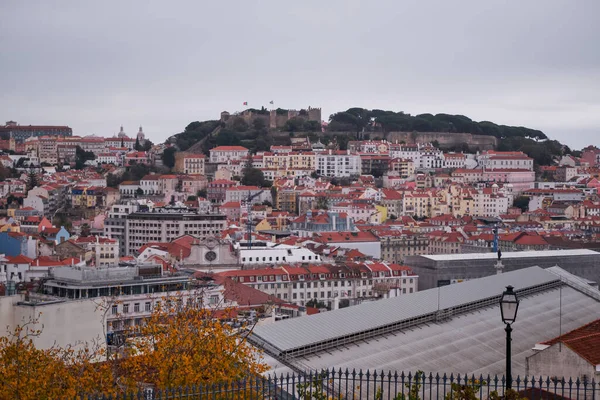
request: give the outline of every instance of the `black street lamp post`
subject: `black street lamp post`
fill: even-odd
[[[506,332],[506,388],[507,390],[512,388],[511,357],[511,335],[512,329],[511,325],[516,319],[519,302],[516,294],[513,290],[513,287],[509,285],[503,293],[500,301],[502,321],[506,324],[505,330]]]

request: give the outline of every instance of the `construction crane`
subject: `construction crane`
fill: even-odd
[[[248,197],[244,200],[247,204],[247,228],[248,240],[247,245],[248,243],[248,249],[252,249],[252,222],[251,218],[252,200],[260,195],[265,191],[263,190],[260,191],[254,194],[249,193],[248,191]]]

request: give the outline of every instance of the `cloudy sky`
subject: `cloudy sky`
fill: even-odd
[[[589,143],[600,144],[600,24],[596,23],[600,8],[599,0],[546,0],[516,1],[494,0],[389,0],[214,1],[190,0],[168,1],[95,1],[0,0],[0,121],[15,120],[22,124],[68,124],[77,135],[95,134],[108,136],[117,132],[120,125],[133,134],[141,124],[151,140],[161,141],[195,120],[216,119],[222,110],[239,111],[244,101],[257,108],[273,100],[281,108],[322,107],[325,119],[333,112],[355,106],[419,113],[454,113],[507,125],[521,125],[543,130],[547,135],[577,148]]]

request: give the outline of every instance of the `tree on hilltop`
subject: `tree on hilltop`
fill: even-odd
[[[172,169],[175,165],[176,160],[175,157],[175,153],[178,151],[173,147],[169,147],[163,151],[161,158],[163,162],[164,165]]]
[[[249,166],[243,169],[243,175],[241,179],[241,184],[248,186],[255,186],[262,187],[266,186],[266,180],[262,171],[258,169],[251,166]]]

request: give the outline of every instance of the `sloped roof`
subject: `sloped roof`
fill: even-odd
[[[357,334],[381,327],[433,313],[440,309],[453,308],[501,295],[506,285],[513,284],[519,290],[559,280],[556,276],[538,267],[531,267],[523,269],[434,289],[417,292],[407,296],[403,296],[372,302],[364,303],[353,307],[331,311],[323,315],[289,320],[277,324],[256,327],[253,335],[268,343],[276,349],[283,352],[330,341],[339,338]]]
[[[594,366],[600,365],[600,318],[588,324],[546,342],[543,344],[552,345],[561,342]]]

